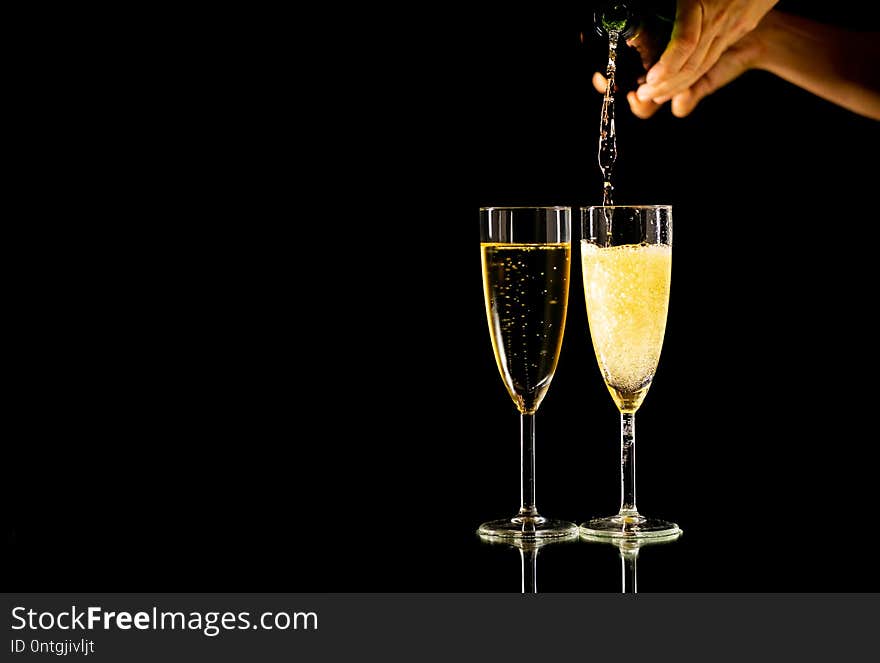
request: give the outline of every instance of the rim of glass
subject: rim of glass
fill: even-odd
[[[573,207],[569,206],[488,206],[479,208],[480,211],[511,210],[538,210],[571,211]]]
[[[581,208],[582,210],[599,209],[614,209],[618,208],[623,209],[658,209],[663,208],[672,209],[672,204],[632,205],[620,204],[622,205],[595,205]]]

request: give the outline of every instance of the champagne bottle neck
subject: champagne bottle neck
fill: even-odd
[[[594,15],[594,26],[599,35],[604,36],[614,32],[625,38],[633,33],[638,23],[634,2],[607,1],[599,3]]]
[[[627,39],[641,30],[654,29],[658,26],[662,29],[670,30],[675,16],[676,0],[599,0],[595,7],[594,18],[594,26],[597,33],[601,36],[606,36],[611,32],[617,32],[620,37]]]

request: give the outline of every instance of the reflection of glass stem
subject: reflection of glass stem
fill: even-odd
[[[625,594],[630,593],[637,594],[637,563],[639,547],[628,548],[620,545],[619,554],[621,562],[621,592]]]
[[[537,583],[536,578],[537,568],[536,561],[538,553],[538,548],[521,548],[519,549],[521,558],[521,592],[525,594],[528,593],[537,593]]]
[[[640,549],[645,546],[670,543],[677,540],[682,533],[678,531],[670,535],[644,540],[608,539],[591,535],[582,535],[582,540],[614,545],[618,549],[621,567],[621,592],[625,594],[636,594],[638,590],[638,577],[637,562]]]

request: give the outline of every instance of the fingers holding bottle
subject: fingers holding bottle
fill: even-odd
[[[752,31],[777,1],[775,0],[678,0],[675,23],[669,44],[657,63],[649,69],[645,83],[637,91],[638,98],[643,101],[652,100],[663,102],[688,89],[710,70],[730,46]]]

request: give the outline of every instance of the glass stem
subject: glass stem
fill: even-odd
[[[621,412],[621,497],[620,516],[638,516],[636,500],[635,457],[635,412]]]
[[[521,430],[521,507],[518,517],[537,517],[538,513],[535,504],[535,414],[521,414],[520,426]]]

